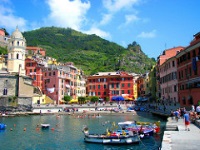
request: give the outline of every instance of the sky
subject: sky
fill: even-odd
[[[199,12],[200,0],[0,0],[0,28],[4,28],[11,34],[18,27],[21,32],[34,30],[43,27],[56,26],[54,27],[70,28],[88,34],[95,34],[111,42],[114,42],[126,48],[130,44],[135,41],[141,46],[142,50],[148,57],[157,59],[158,56],[161,55],[164,50],[179,46],[188,46],[193,39],[193,35],[200,32],[200,19]]]

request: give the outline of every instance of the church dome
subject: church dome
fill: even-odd
[[[18,38],[23,39],[23,35],[22,34],[19,30],[17,26],[16,29],[12,34],[11,37],[14,38]]]

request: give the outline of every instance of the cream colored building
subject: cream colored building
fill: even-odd
[[[16,74],[23,75],[24,77],[25,73],[25,55],[26,45],[26,41],[21,32],[20,32],[17,27],[16,29],[12,34],[8,44],[8,55],[7,66],[8,72],[10,72],[12,74]]]
[[[76,84],[77,82],[76,91],[76,96],[77,100],[79,96],[80,98],[81,96],[84,97],[86,96],[86,82],[84,77],[82,73],[82,70],[78,69],[78,72],[76,78]]]

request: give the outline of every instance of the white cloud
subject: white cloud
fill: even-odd
[[[104,25],[108,23],[112,18],[112,15],[110,14],[103,14],[103,18],[100,22],[100,25]]]
[[[126,19],[125,23],[126,25],[139,20],[139,19],[136,15],[132,14],[134,15],[125,15],[125,21]]]
[[[85,16],[90,7],[90,2],[83,2],[80,0],[72,0],[74,1],[68,0],[47,0],[47,4],[49,5],[51,13],[50,14],[48,17],[48,19],[46,20],[48,24],[52,24],[56,26],[65,27],[69,27],[76,30],[80,30],[84,24],[86,20]]]
[[[84,32],[84,33],[91,34],[95,34],[103,38],[110,39],[111,39],[111,38],[110,34],[104,31],[99,29],[100,28],[93,27],[91,28],[89,29],[91,30],[85,31]]]
[[[145,38],[152,38],[156,37],[156,30],[153,30],[149,32],[142,32],[136,37]]]
[[[13,15],[13,10],[9,8],[2,5],[0,5],[0,19],[1,17],[0,22],[1,26],[6,28],[6,30],[11,31],[16,28],[17,25],[21,30],[22,31],[26,29],[26,20],[24,18],[16,16]],[[8,4],[8,1],[5,2]]]
[[[105,15],[104,14],[101,22],[100,25],[104,25],[108,23],[113,18],[114,18],[113,16],[117,13],[123,10],[126,11],[131,10],[133,13],[133,9],[135,11],[135,15],[134,17],[136,18],[133,18],[133,15],[130,16],[130,15],[125,16],[126,22],[126,24],[128,24],[133,21],[134,21],[134,19],[137,19],[136,13],[137,13],[133,8],[133,6],[138,4],[141,1],[139,0],[103,0],[103,4],[104,8],[109,12]]]
[[[103,4],[106,9],[111,12],[116,12],[121,10],[122,9],[127,8],[125,9],[132,7],[134,5],[139,4],[137,3],[141,0],[103,0]]]

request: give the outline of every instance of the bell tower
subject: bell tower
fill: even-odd
[[[16,29],[12,34],[8,44],[8,55],[7,66],[8,72],[10,72],[12,74],[18,74],[24,76],[25,76],[25,59],[26,41],[24,37],[23,37],[21,32],[17,29],[19,28],[17,26]]]

